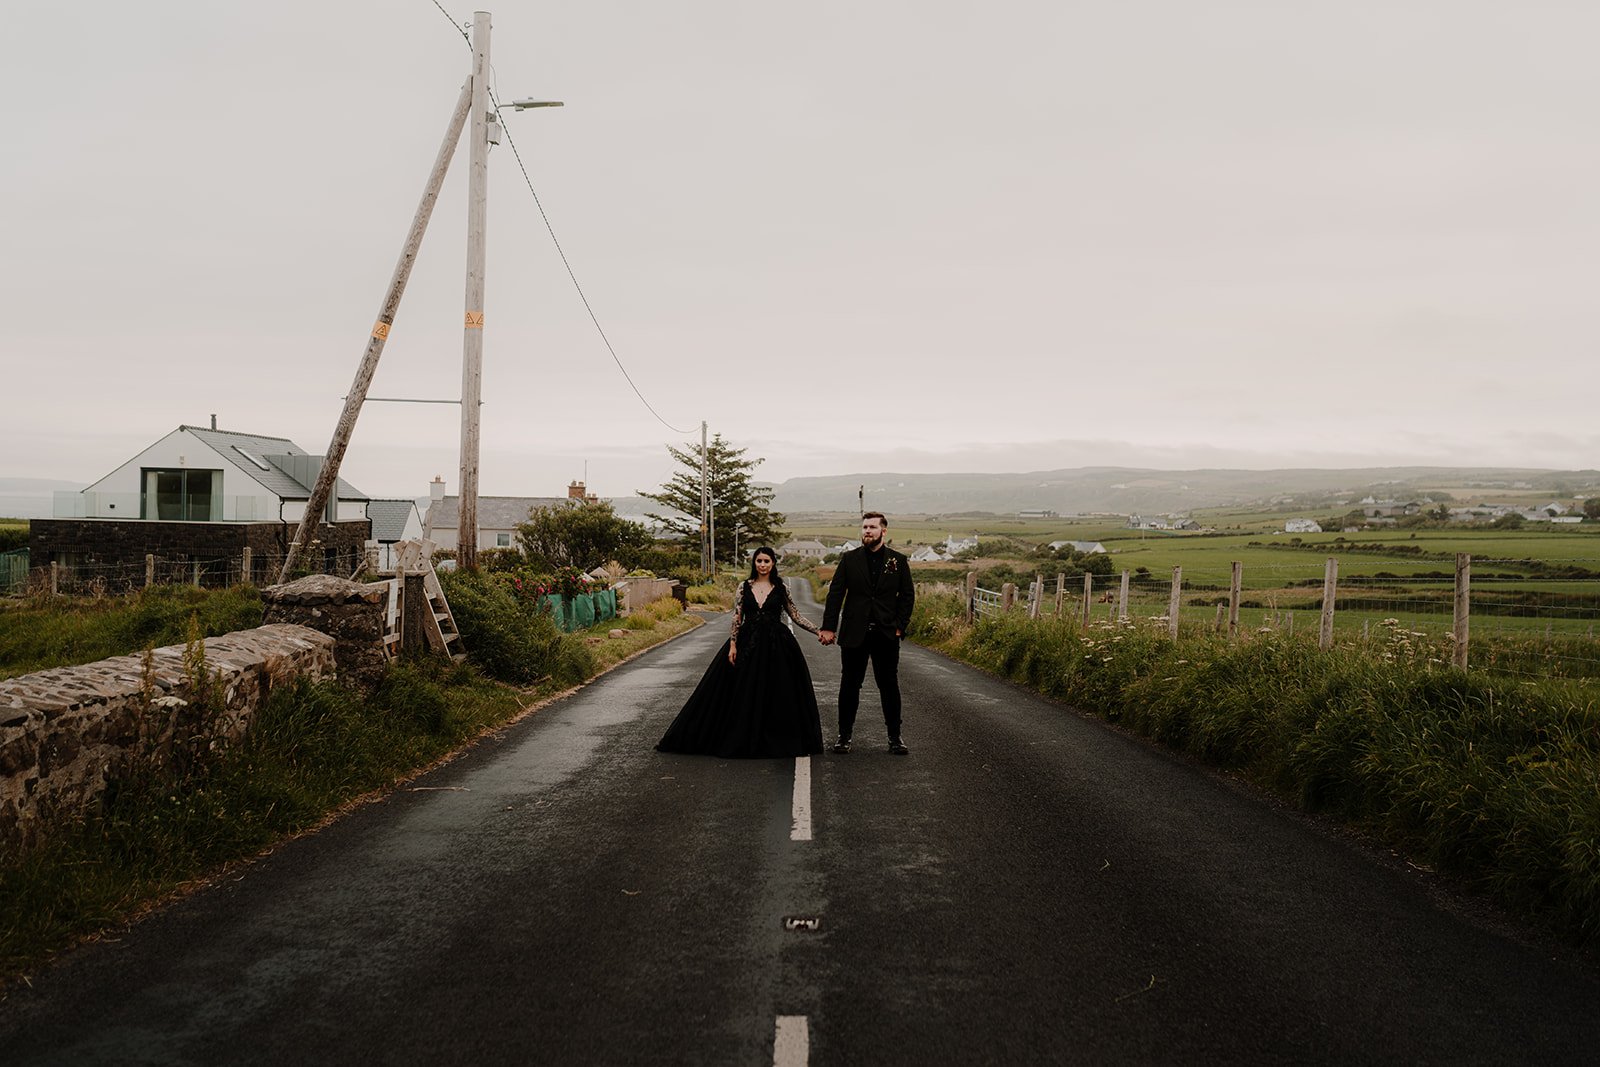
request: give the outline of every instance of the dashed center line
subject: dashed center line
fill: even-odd
[[[809,1056],[808,1016],[778,1016],[776,1020],[773,1065],[777,1067],[807,1067]]]
[[[796,757],[792,809],[792,818],[791,841],[810,841],[812,837],[811,814],[811,773],[810,756]]]

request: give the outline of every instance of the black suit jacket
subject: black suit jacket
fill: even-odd
[[[838,644],[844,647],[858,647],[865,642],[874,604],[887,607],[895,629],[903,633],[909,628],[915,597],[914,585],[907,556],[886,547],[881,550],[887,556],[877,584],[871,582],[866,549],[862,547],[847,552],[841,558],[829,587],[821,629],[836,632]]]

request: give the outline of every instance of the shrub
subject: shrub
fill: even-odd
[[[593,658],[582,641],[564,635],[549,616],[539,611],[534,601],[516,596],[508,583],[490,576],[468,572],[441,573],[440,577],[469,658],[491,677],[523,686],[548,677],[560,683],[577,684],[593,673]]]

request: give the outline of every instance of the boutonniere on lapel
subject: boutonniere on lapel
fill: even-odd
[[[897,559],[894,555],[890,555],[885,561],[884,572],[886,575],[896,573],[898,565]]]

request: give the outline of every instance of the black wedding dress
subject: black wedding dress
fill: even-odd
[[[728,642],[722,644],[694,691],[656,747],[661,752],[715,755],[724,758],[797,757],[823,752],[820,717],[809,671],[797,640],[781,620],[786,613],[803,629],[815,633],[817,629],[796,610],[784,586],[775,584],[764,604],[758,604],[747,580],[737,590],[732,630],[737,642],[736,664],[728,663]]]

